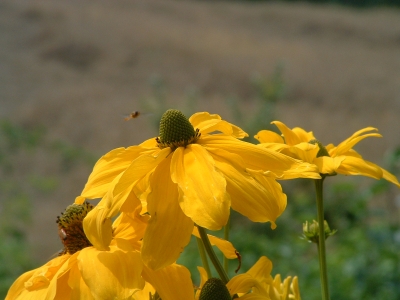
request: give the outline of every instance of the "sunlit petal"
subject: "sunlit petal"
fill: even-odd
[[[226,191],[226,182],[223,176],[215,167],[214,162],[210,154],[202,147],[196,144],[192,144],[185,148],[180,148],[176,149],[173,155],[171,165],[171,177],[174,182],[177,183],[180,189],[180,205],[184,213],[189,217],[197,224],[208,229],[217,230],[226,224],[229,216],[230,202],[229,194]]]
[[[274,224],[275,219],[283,212],[279,209],[286,206],[286,197],[282,192],[280,185],[275,182],[276,185],[269,184],[266,186],[254,179],[253,175],[248,173],[240,156],[220,149],[208,149],[213,157],[217,167],[224,175],[227,181],[227,190],[231,197],[232,204],[232,208],[255,222],[266,222],[270,221]],[[282,195],[276,198],[277,194],[276,191]],[[280,201],[284,201],[284,205],[279,204]],[[275,191],[270,190],[270,188],[275,189]],[[273,181],[274,179],[269,179]]]
[[[166,266],[176,261],[186,245],[189,243],[194,224],[192,220],[183,213],[177,200],[179,196],[177,185],[171,181],[170,170],[171,156],[161,162],[153,174],[151,181],[151,192],[148,196],[147,200],[148,204],[148,210],[151,216],[143,239],[142,250],[142,256],[143,260],[148,267],[155,270]]]
[[[362,175],[378,179],[382,178],[383,174],[383,173],[382,169],[378,166],[374,164],[368,162],[356,157],[353,157],[347,156],[345,160],[344,159],[337,170],[337,174],[338,173],[346,175]]]

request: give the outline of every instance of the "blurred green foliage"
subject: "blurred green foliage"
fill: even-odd
[[[26,128],[7,120],[0,120],[0,250],[0,298],[4,299],[7,292],[13,281],[23,273],[38,266],[31,254],[31,248],[26,230],[32,223],[32,201],[39,195],[55,192],[59,183],[56,176],[45,176],[32,172],[26,164],[40,151],[47,155],[55,155],[62,171],[68,171],[79,163],[94,165],[96,157],[83,149],[69,145],[62,141],[47,141],[44,127]]]

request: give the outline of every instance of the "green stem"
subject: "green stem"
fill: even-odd
[[[226,284],[228,283],[229,279],[226,273],[216,255],[209,240],[206,232],[204,228],[198,225],[196,225],[198,229],[199,233],[205,249],[210,259],[219,275],[221,280]]]
[[[224,239],[227,241],[229,241],[230,225],[230,218],[229,216],[228,221],[224,228]],[[228,273],[229,264],[229,260],[223,254],[223,266],[226,273]]]
[[[202,262],[203,266],[207,273],[208,278],[211,278],[212,276],[212,274],[209,265],[203,242],[202,241],[200,238],[196,238],[197,244],[198,244],[198,248]]]
[[[324,212],[323,205],[323,184],[324,176],[322,179],[318,179],[314,180],[315,184],[316,193],[317,209],[317,218],[319,226],[318,250],[319,258],[320,272],[320,276],[322,292],[322,300],[330,300],[329,294],[327,272],[326,256],[325,239]]]

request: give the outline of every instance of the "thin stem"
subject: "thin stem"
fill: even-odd
[[[322,294],[322,300],[330,300],[329,294],[327,272],[326,256],[325,239],[324,212],[323,205],[323,184],[324,176],[322,179],[318,179],[314,180],[315,184],[316,193],[317,211],[317,218],[319,226],[318,250],[319,258],[320,271],[320,275]]]
[[[230,225],[230,218],[229,216],[228,221],[224,228],[224,239],[227,241],[229,241]],[[223,258],[223,266],[226,273],[228,274],[229,262],[229,261],[224,255]]]
[[[211,278],[212,276],[212,274],[209,265],[203,242],[202,241],[200,238],[196,238],[197,244],[198,244],[198,248],[202,262],[203,266],[207,273],[208,278]]]
[[[196,225],[198,228],[199,233],[205,249],[210,259],[219,275],[221,280],[226,284],[228,283],[229,279],[229,278],[226,273],[216,255],[209,240],[207,236],[207,234],[204,228],[198,225]]]

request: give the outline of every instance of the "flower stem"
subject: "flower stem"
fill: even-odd
[[[229,241],[230,225],[230,218],[229,216],[228,221],[224,228],[224,239],[227,241]],[[223,257],[223,266],[226,273],[228,273],[229,264],[229,260],[224,256]]]
[[[314,180],[316,192],[317,212],[317,218],[319,226],[318,225],[319,230],[318,247],[319,260],[320,270],[320,275],[322,294],[322,300],[330,300],[329,294],[327,272],[326,256],[325,239],[325,231],[323,201],[323,184],[324,176],[322,179],[318,179]]]
[[[196,238],[196,239],[198,246],[199,251],[203,266],[207,273],[208,278],[211,278],[212,276],[212,274],[209,265],[207,257],[205,250],[204,245],[201,239],[200,238]]]
[[[207,234],[204,228],[198,225],[196,225],[198,228],[199,233],[205,249],[210,259],[219,275],[221,280],[226,284],[228,283],[229,279],[229,278],[226,273],[216,255],[209,240],[207,236]]]

